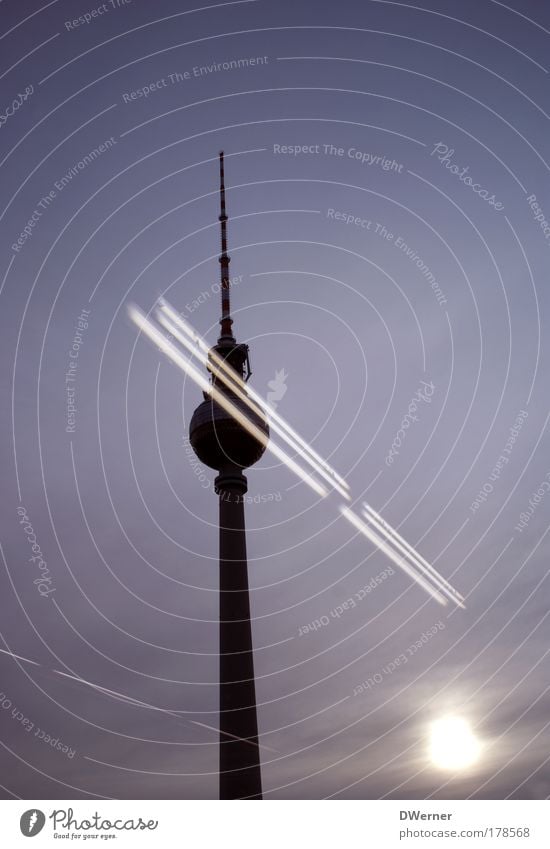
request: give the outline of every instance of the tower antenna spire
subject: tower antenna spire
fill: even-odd
[[[218,343],[228,342],[235,343],[235,339],[232,332],[232,327],[233,321],[230,314],[230,287],[229,268],[230,258],[227,252],[227,224],[228,218],[226,210],[224,170],[224,151],[219,151],[220,177],[220,211],[219,220],[221,224],[221,254],[219,258],[221,275],[221,295],[222,315],[220,320],[221,330]]]

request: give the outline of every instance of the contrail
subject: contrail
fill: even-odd
[[[265,434],[222,392],[210,383],[189,361],[139,309],[133,306],[129,308],[130,315],[135,324],[177,365],[192,378],[203,391],[209,395],[224,409],[261,444],[270,450],[305,482],[319,495],[323,497],[328,494],[327,490],[275,443],[267,438]]]
[[[279,416],[271,410],[261,396],[245,384],[237,374],[168,303],[161,299],[155,315],[163,330],[134,305],[129,306],[129,315],[138,328],[209,396],[224,409],[265,447],[269,449],[318,494],[326,497],[329,493],[326,488],[288,455],[282,448],[266,436],[230,398],[193,365],[188,355],[165,337],[164,330],[168,331],[184,348],[214,375],[223,382],[234,395],[247,405],[251,412],[267,416],[271,427],[316,473],[322,477],[342,496],[351,501],[348,484]],[[464,598],[426,560],[368,505],[364,503],[366,523],[346,505],[340,505],[340,511],[370,542],[374,544],[412,579],[442,605],[447,605],[447,598],[463,609]]]
[[[261,743],[235,736],[202,722],[185,718],[178,712],[152,705],[145,702],[109,689],[100,685],[90,682],[77,676],[47,667],[42,664],[27,658],[18,655],[8,650],[0,649],[0,653],[16,659],[39,667],[51,673],[56,674],[68,679],[92,688],[106,695],[122,701],[133,706],[145,708],[167,714],[181,721],[193,724],[216,732],[251,745],[264,748],[276,754],[276,750],[269,747]]]
[[[37,666],[41,666],[41,664],[29,659],[25,658],[14,653],[8,650],[0,649],[0,653],[4,654],[17,659],[31,664]]]
[[[401,537],[395,529],[381,518],[368,504],[364,503],[365,509],[364,514],[365,518],[393,545],[415,566],[437,585],[447,596],[459,606],[465,610],[464,599],[434,568],[408,543]]]
[[[270,428],[280,435],[287,443],[292,448],[321,476],[325,478],[342,496],[349,500],[350,496],[346,491],[334,478],[330,472],[326,470],[326,465],[322,465],[310,456],[292,437],[285,433],[284,429],[278,422],[274,420],[267,406],[257,406],[252,399],[252,393],[250,389],[245,389],[246,384],[240,379],[236,373],[229,374],[230,368],[213,350],[209,356],[199,351],[178,329],[167,317],[160,313],[158,319],[162,326],[193,354],[201,363],[212,371],[212,362],[216,367],[216,376],[246,404],[256,414],[265,415],[268,419]]]
[[[87,681],[76,676],[53,669],[52,672],[90,687],[115,698],[138,707],[143,707],[173,716],[179,719],[183,718],[176,712],[155,706],[109,689],[100,685]]]
[[[143,707],[169,714],[177,718],[182,719],[177,713],[166,709],[157,707],[109,689],[97,684],[95,684],[79,677],[53,668],[48,667],[36,661],[26,658],[8,650],[0,649],[0,653],[10,657],[38,667],[46,671],[69,679],[97,690],[105,694],[132,704],[136,706]]]
[[[257,743],[254,741],[246,738],[242,738],[220,729],[195,720],[189,720],[191,723],[224,735],[235,740],[246,743],[258,748],[264,748],[274,753],[278,752],[262,743]]]
[[[126,695],[121,694],[99,685],[92,683],[80,678],[53,669],[52,671],[98,690],[106,694],[138,707],[143,707],[162,712],[182,721],[191,723],[219,733],[226,734],[226,732],[198,721],[188,719],[182,716],[177,712],[155,706]],[[255,746],[260,745],[253,741],[231,735],[227,735],[237,740],[241,740]],[[264,748],[270,748],[265,745]],[[275,750],[271,749],[269,750],[275,752]]]
[[[404,571],[429,593],[433,598],[443,605],[447,604],[446,599],[426,581],[423,577],[413,570],[409,564],[397,553],[373,530],[367,525],[354,513],[349,508],[342,506],[339,511],[365,536],[373,543],[379,547],[392,561]]]
[[[268,418],[270,427],[282,437],[292,447],[345,498],[349,500],[349,484],[278,414],[269,405],[253,388],[248,386],[224,360],[206,344],[203,338],[162,298],[157,313],[158,321],[183,344],[204,365],[215,364],[218,369],[217,376],[256,412],[263,412]],[[185,337],[177,330],[183,330]],[[163,313],[168,316],[169,324]],[[259,406],[254,406],[253,401]]]

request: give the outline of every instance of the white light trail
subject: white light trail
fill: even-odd
[[[112,697],[125,703],[138,707],[142,707],[170,715],[178,719],[183,719],[177,712],[155,706],[150,704],[136,699],[130,696],[122,694],[73,675],[59,671],[54,669],[53,672],[75,682],[83,684],[104,694]]]
[[[412,569],[410,565],[379,536],[372,528],[367,525],[354,513],[349,508],[342,506],[340,511],[354,526],[358,530],[385,553],[392,561],[404,571],[436,600],[443,605],[447,605],[447,600],[420,575]]]
[[[149,337],[173,362],[193,379],[201,389],[209,395],[255,438],[293,471],[319,495],[323,497],[328,494],[327,490],[275,443],[267,438],[263,432],[222,392],[210,383],[192,364],[164,335],[142,311],[132,305],[129,309],[130,317],[143,333]]]
[[[8,650],[0,649],[0,653],[7,655],[21,661],[29,663],[36,666],[41,666],[41,664],[23,657],[16,654]]]
[[[344,498],[351,500],[348,483],[321,457],[279,416],[236,373],[168,303],[161,299],[155,316],[162,328],[171,334],[186,351],[182,351],[165,336],[163,330],[135,306],[129,306],[129,315],[140,330],[208,395],[266,448],[284,463],[319,495],[328,496],[328,491],[300,465],[293,460],[281,447],[268,438],[230,398],[194,366],[187,352],[211,372],[215,369],[215,374],[250,411],[267,417],[271,428],[286,441],[288,445]],[[440,604],[447,605],[447,598],[463,609],[464,598],[417,551],[368,504],[364,503],[364,521],[346,505],[341,505],[339,509],[352,525]]]
[[[440,573],[436,570],[408,543],[399,535],[397,531],[377,514],[368,504],[364,503],[364,515],[368,522],[372,525],[414,565],[439,587],[451,600],[464,609],[463,598],[446,580]]]
[[[191,720],[181,716],[179,712],[155,706],[127,695],[122,694],[86,680],[72,674],[66,673],[56,669],[51,669],[44,666],[40,663],[18,655],[11,651],[0,649],[0,653],[21,661],[37,666],[47,672],[58,675],[91,688],[118,701],[137,707],[145,708],[169,715],[185,723],[193,724],[211,730],[229,737],[235,740],[247,743],[253,746],[265,748],[272,752],[277,751],[269,747],[251,740],[233,735],[199,721]]]
[[[208,348],[203,340],[189,328],[186,322],[167,304],[164,302],[157,314],[158,322],[170,333],[205,366],[214,364],[218,370],[215,375],[244,402],[253,412],[266,415],[271,429],[284,439],[291,448],[322,477],[336,489],[342,497],[350,501],[350,496],[344,487],[349,488],[345,480],[343,487],[339,482],[342,478],[300,438],[292,435],[290,426],[280,424],[285,421],[279,416],[275,417],[274,413],[258,394],[254,392],[216,352]],[[180,328],[184,330],[187,335],[181,333]]]
[[[167,709],[157,707],[101,686],[93,683],[74,675],[56,669],[52,669],[40,663],[18,655],[13,652],[8,650],[0,649],[0,653],[40,668],[52,674],[58,675],[81,684],[83,684],[115,698],[134,705],[169,714],[179,719],[182,719],[178,714]]]
[[[349,486],[345,479],[334,470],[323,457],[322,457],[274,410],[268,404],[253,388],[248,386],[224,361],[216,352],[212,350],[192,326],[163,299],[161,299],[159,308],[171,317],[172,321],[177,324],[198,347],[204,353],[209,356],[223,372],[255,401],[269,418],[272,423],[288,434],[291,439],[300,445],[301,449],[306,452],[336,480],[345,490],[349,490]]]
[[[255,747],[258,748],[262,747],[272,752],[276,753],[276,750],[262,743],[258,743],[252,740],[238,736],[209,725],[205,723],[193,720],[189,720],[192,724],[214,731],[237,741],[246,743]]]

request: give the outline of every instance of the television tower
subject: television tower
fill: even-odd
[[[264,453],[269,433],[266,418],[259,409],[253,410],[219,377],[220,359],[233,371],[242,392],[251,374],[248,344],[237,343],[233,334],[230,301],[229,257],[227,253],[227,222],[224,175],[224,151],[219,154],[220,178],[220,194],[221,254],[219,258],[221,274],[221,331],[208,366],[213,386],[226,395],[266,437],[262,444],[205,392],[203,401],[194,412],[190,424],[190,442],[200,461],[218,472],[215,482],[215,491],[219,498],[220,641],[220,730],[219,751],[220,799],[262,798],[262,791],[250,614],[244,508],[244,496],[247,491],[247,480],[242,471],[258,461]]]

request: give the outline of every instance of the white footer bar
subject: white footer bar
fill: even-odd
[[[284,800],[245,805],[226,801],[36,801],[0,800],[0,821],[2,825],[2,845],[10,848],[29,845],[29,837],[37,836],[35,847],[73,845],[151,846],[166,849],[189,847],[222,847],[226,849],[279,849],[286,847],[381,849],[401,847],[484,849],[503,846],[507,849],[547,849],[550,845],[550,801],[521,801],[304,801]]]

